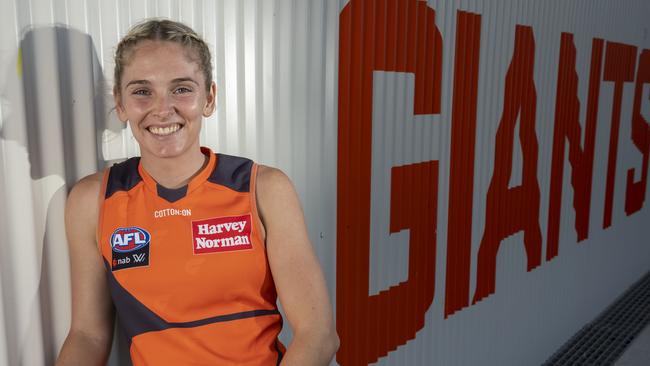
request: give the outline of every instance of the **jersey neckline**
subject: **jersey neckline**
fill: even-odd
[[[172,203],[185,197],[207,180],[213,172],[217,162],[217,156],[209,147],[200,147],[202,154],[208,156],[208,161],[199,173],[195,176],[185,185],[174,189],[170,189],[158,184],[155,180],[144,168],[141,161],[138,164],[138,171],[146,187],[156,194],[159,197]]]

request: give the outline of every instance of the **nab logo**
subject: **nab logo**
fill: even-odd
[[[134,251],[140,249],[149,244],[150,239],[150,235],[146,230],[136,227],[130,227],[128,228],[119,228],[111,235],[111,245],[114,252],[125,253]]]
[[[147,266],[149,265],[149,256],[151,235],[144,229],[137,227],[129,227],[125,228],[117,228],[112,235],[110,241],[112,249],[112,270],[114,271],[129,268]]]

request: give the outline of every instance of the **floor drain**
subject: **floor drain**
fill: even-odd
[[[585,326],[545,362],[543,366],[579,366],[612,365],[621,355],[626,348],[632,341],[650,322],[650,271],[633,285],[593,321]]]

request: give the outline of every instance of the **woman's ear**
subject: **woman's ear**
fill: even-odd
[[[126,112],[123,107],[121,100],[121,94],[116,86],[113,90],[113,94],[115,105],[115,107],[119,120],[125,123],[129,120],[127,117]]]
[[[216,101],[216,83],[213,81],[210,86],[209,92],[207,93],[206,102],[206,103],[203,109],[203,117],[207,117],[211,116],[215,109]]]

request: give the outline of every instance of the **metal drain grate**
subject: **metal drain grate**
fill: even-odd
[[[639,333],[650,321],[650,272],[649,272],[633,285],[592,322],[585,326],[543,364],[545,366],[604,365],[612,365]]]

